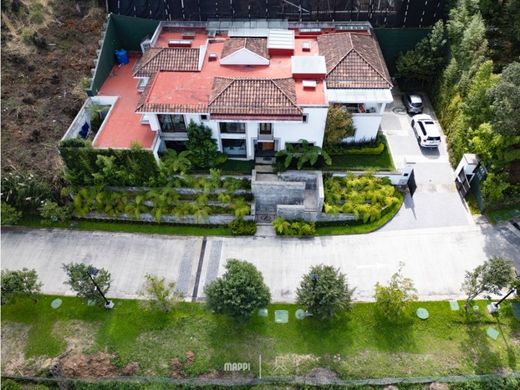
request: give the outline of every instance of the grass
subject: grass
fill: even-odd
[[[214,227],[187,225],[173,225],[149,223],[135,223],[76,220],[66,223],[52,223],[48,225],[43,225],[38,217],[25,217],[17,225],[22,226],[44,228],[48,227],[53,228],[64,228],[87,231],[98,231],[119,232],[134,233],[157,234],[175,235],[198,236],[228,236],[232,235],[231,230],[226,226],[218,226]]]
[[[13,322],[31,325],[24,349],[25,356],[55,356],[65,350],[66,341],[62,334],[53,330],[57,321],[63,322],[79,320],[96,325],[95,342],[90,351],[107,350],[117,355],[118,366],[138,361],[141,374],[164,376],[169,374],[169,363],[174,356],[182,360],[188,350],[196,354],[193,363],[184,369],[187,376],[196,376],[213,369],[221,371],[225,362],[250,362],[253,375],[258,372],[258,356],[262,355],[262,370],[265,376],[301,374],[315,367],[327,367],[338,372],[342,378],[393,377],[485,373],[516,370],[520,351],[518,345],[519,324],[512,316],[509,302],[503,305],[498,320],[486,314],[484,301],[479,302],[481,316],[470,321],[460,312],[450,312],[448,302],[424,302],[412,304],[410,313],[420,306],[429,309],[430,319],[422,321],[410,314],[398,324],[389,324],[374,314],[374,304],[366,303],[355,304],[351,313],[341,313],[338,318],[329,322],[321,322],[313,318],[297,321],[294,316],[297,306],[283,304],[269,305],[269,318],[254,317],[246,323],[238,323],[226,317],[212,314],[201,304],[182,303],[172,313],[166,314],[143,310],[136,300],[115,300],[117,306],[111,311],[89,306],[77,298],[63,297],[63,305],[57,310],[50,309],[51,296],[42,296],[35,305],[30,299],[20,299],[16,303],[2,306],[2,326],[7,329]],[[274,310],[289,309],[290,319],[288,324],[274,324]],[[502,333],[496,342],[486,336],[485,331],[488,326],[493,326]]]
[[[400,209],[402,205],[404,198],[403,194],[399,192],[398,193],[400,201],[398,204],[391,206],[391,209],[378,220],[364,224],[352,225],[348,225],[348,223],[344,225],[330,226],[316,226],[316,235],[336,235],[359,234],[364,234],[369,233],[375,231],[379,229],[388,223],[397,213]]]
[[[486,214],[490,220],[493,224],[509,220],[520,216],[520,204],[507,208],[496,210],[486,212]]]
[[[255,165],[254,160],[239,160],[227,159],[224,163],[217,166],[216,168],[220,169],[223,175],[251,175],[252,169],[253,171]],[[208,174],[210,170],[193,169],[190,173],[203,174]]]
[[[393,171],[395,168],[391,154],[385,137],[382,137],[382,142],[386,145],[382,153],[375,155],[358,155],[354,154],[348,155],[331,155],[332,165],[328,166],[324,165],[322,169],[330,171],[345,170],[365,170],[374,169],[380,171]]]

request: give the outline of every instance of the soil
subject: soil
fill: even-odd
[[[18,10],[14,10],[12,4],[16,1],[2,1],[1,45],[2,63],[1,81],[2,85],[2,136],[2,173],[9,171],[23,172],[30,171],[53,183],[58,183],[62,173],[62,164],[58,154],[57,144],[79,110],[86,96],[83,89],[96,55],[105,14],[103,9],[94,7],[96,3],[89,0],[63,1],[55,0],[21,0]]]

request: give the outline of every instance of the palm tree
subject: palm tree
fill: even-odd
[[[279,151],[276,155],[277,159],[283,160],[283,166],[286,170],[290,166],[294,158],[298,158],[297,167],[298,170],[302,169],[305,163],[309,163],[310,166],[314,166],[317,162],[320,156],[322,157],[326,165],[331,165],[332,162],[329,154],[318,146],[309,144],[308,140],[301,139],[297,147],[292,144],[287,144],[284,150]]]
[[[79,217],[83,217],[87,215],[90,211],[91,205],[94,199],[95,195],[94,191],[86,188],[81,188],[78,192],[73,198],[73,204],[75,212]]]
[[[186,150],[178,153],[177,151],[173,150],[167,150],[164,156],[163,154],[161,167],[165,170],[167,174],[175,173],[179,172],[184,173],[189,170],[191,166],[191,162],[189,158],[192,152]]]
[[[250,213],[250,207],[248,203],[242,198],[238,198],[232,203],[231,208],[234,212],[234,216],[238,218],[242,218]]]
[[[278,234],[283,234],[289,230],[291,226],[290,222],[285,220],[284,218],[279,216],[280,217],[275,218],[273,222],[272,223],[275,230]]]
[[[148,206],[146,206],[145,201],[145,197],[143,194],[139,194],[135,196],[134,201],[128,204],[125,209],[125,213],[133,215],[136,219],[141,219],[141,214],[144,213],[148,212],[149,210]]]

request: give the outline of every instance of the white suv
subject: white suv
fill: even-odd
[[[414,115],[411,124],[420,146],[430,148],[436,148],[440,145],[441,141],[441,135],[438,127],[430,116],[425,114]]]

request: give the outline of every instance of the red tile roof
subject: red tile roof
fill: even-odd
[[[392,88],[392,83],[377,41],[371,34],[346,32],[342,33],[336,33],[317,36],[320,54],[325,56],[327,69],[328,74],[326,80],[328,88]]]
[[[199,54],[200,50],[193,48],[151,48],[145,52],[140,60],[135,65],[133,71],[134,77],[148,77],[158,71],[198,71]]]
[[[267,38],[251,38],[247,37],[245,38],[231,38],[225,41],[224,45],[222,50],[221,57],[224,58],[230,55],[243,48],[245,48],[258,55],[264,58],[268,59]]]
[[[226,115],[233,116],[237,115],[271,117],[281,116],[286,118],[289,117],[301,117],[303,113],[296,103],[295,81],[291,78],[271,79],[253,79],[249,78],[243,79],[216,77],[214,80],[209,102],[208,107],[210,114],[219,116]]]

